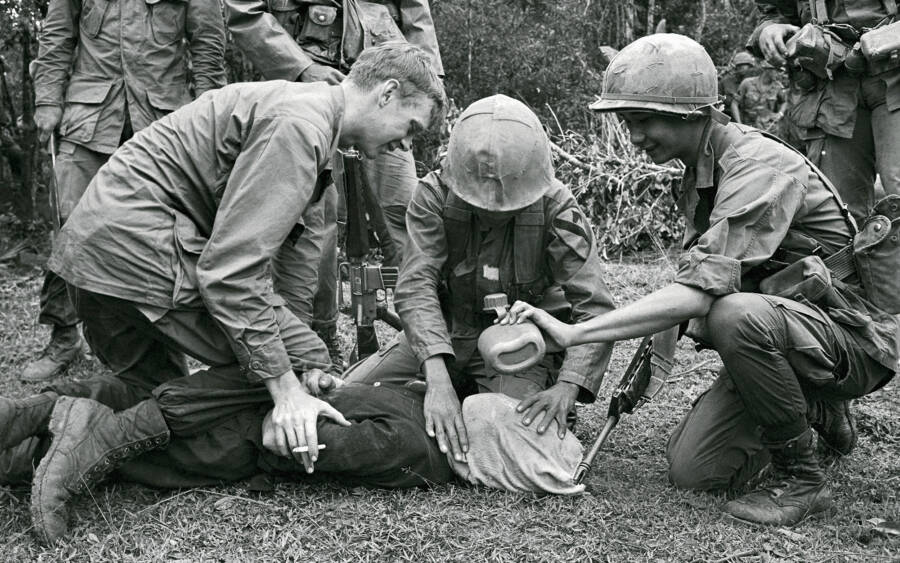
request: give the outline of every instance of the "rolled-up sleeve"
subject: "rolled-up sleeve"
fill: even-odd
[[[295,81],[314,62],[303,50],[272,14],[268,12],[266,0],[225,0],[225,12],[227,25],[237,45],[266,79],[280,79]]]
[[[298,222],[314,191],[318,173],[329,157],[329,145],[323,132],[300,118],[258,118],[249,132],[226,185],[209,241],[199,259],[197,269],[200,293],[208,310],[229,337],[238,360],[252,381],[281,376],[293,366],[280,336],[275,312],[268,299],[268,263]]]
[[[572,307],[571,322],[583,322],[609,312],[615,308],[612,297],[602,278],[602,267],[593,232],[583,213],[573,200],[552,218],[548,250],[549,270],[554,273],[554,281],[562,286],[567,301]],[[577,384],[582,388],[577,399],[582,402],[594,402],[609,362],[613,343],[591,343],[567,348],[557,380]]]
[[[190,49],[196,95],[199,96],[207,91],[224,86],[227,82],[224,64],[225,42],[225,27],[219,3],[211,1],[189,2],[186,26]]]
[[[774,1],[756,1],[758,15],[757,26],[753,31],[747,41],[746,48],[754,54],[757,58],[762,58],[762,53],[759,47],[759,34],[767,27],[774,24],[787,24],[800,25],[800,19],[797,1],[787,1],[778,0]]]
[[[430,56],[435,72],[442,77],[444,72],[433,20],[428,0],[400,0],[400,4],[402,33],[408,42],[421,48]]]
[[[747,271],[771,258],[783,240],[805,198],[807,187],[794,176],[783,173],[761,155],[754,158],[742,157],[729,158],[730,164],[724,167],[709,220],[709,226],[688,249],[679,261],[675,282],[696,288],[715,296],[721,296],[741,291],[741,278]],[[779,156],[773,151],[772,160]]]
[[[447,259],[447,246],[442,213],[443,199],[435,187],[425,182],[419,182],[406,214],[407,227],[410,237],[399,275],[395,296],[395,306],[402,321],[405,333],[413,351],[421,362],[435,355],[446,355],[454,357],[449,331],[442,313],[438,292],[442,269]]]

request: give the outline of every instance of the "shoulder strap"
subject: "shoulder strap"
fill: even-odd
[[[809,0],[810,11],[811,15],[812,23],[822,25],[828,24],[829,20],[826,3],[825,0]]]

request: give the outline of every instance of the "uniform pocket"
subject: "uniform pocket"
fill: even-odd
[[[63,138],[74,141],[88,142],[92,140],[102,110],[104,102],[113,86],[114,82],[87,82],[76,79],[69,84],[66,94],[66,103],[60,126],[60,133]]]
[[[82,5],[82,12],[80,16],[80,26],[82,33],[91,37],[96,37],[102,28],[102,24],[106,14],[109,4],[106,0],[86,0]]]
[[[185,19],[188,0],[145,0],[150,12],[150,24],[152,36],[156,43],[166,45],[179,41],[184,37]]]

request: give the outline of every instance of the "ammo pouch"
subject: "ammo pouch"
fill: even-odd
[[[834,71],[842,65],[851,48],[834,32],[822,26],[807,22],[799,31],[789,38],[785,45],[787,57],[794,65],[806,70],[820,79],[832,79]]]
[[[800,259],[774,274],[762,280],[759,285],[760,293],[776,296],[800,302],[808,302],[823,308],[849,308],[848,304],[835,289],[832,283],[831,273],[820,256],[812,255]]]
[[[348,67],[355,61],[363,50],[390,41],[406,41],[395,18],[399,19],[399,15],[393,5],[389,7],[387,4],[360,0],[344,0],[345,13],[344,17],[343,50],[343,61]]]
[[[892,194],[878,201],[855,238],[853,244],[856,269],[868,300],[889,314],[900,314],[900,195]]]
[[[862,53],[868,63],[869,73],[872,76],[900,67],[900,20],[889,25],[875,29],[863,34],[860,39],[860,45]]]

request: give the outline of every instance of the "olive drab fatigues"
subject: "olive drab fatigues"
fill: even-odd
[[[677,204],[686,217],[684,248],[675,281],[718,297],[706,319],[705,341],[719,352],[725,366],[716,382],[702,395],[676,429],[667,446],[671,480],[678,487],[702,489],[730,488],[746,482],[768,463],[768,452],[761,443],[762,433],[771,441],[788,440],[806,429],[807,397],[840,400],[860,397],[884,385],[900,367],[900,329],[897,317],[884,313],[863,299],[864,291],[853,276],[836,291],[849,303],[842,307],[820,307],[810,303],[761,294],[759,282],[772,272],[773,260],[785,261],[789,255],[809,255],[813,249],[826,258],[847,244],[852,232],[836,200],[813,168],[794,150],[746,126],[712,124],[707,144],[696,166],[686,169]]]
[[[327,0],[225,0],[225,10],[228,27],[236,43],[266,79],[300,80],[301,73],[314,63],[328,66],[346,72],[354,54],[362,48],[390,40],[404,39],[428,52],[438,75],[443,71],[428,0],[383,0],[372,2],[353,0],[338,2]],[[304,239],[293,254],[280,257],[282,271],[293,269],[302,273],[291,279],[282,278],[279,290],[288,297],[288,304],[295,312],[312,313],[316,329],[331,329],[337,321],[337,238],[338,198],[336,194],[327,196],[314,212],[320,215],[321,229],[309,228],[303,235]],[[388,232],[378,234],[391,237],[399,248],[406,242],[405,212],[417,179],[412,153],[398,150],[387,153],[375,159],[364,159],[363,168],[386,219]],[[314,268],[301,266],[311,262],[310,256],[320,256],[320,265]],[[306,288],[316,289],[314,310]],[[335,179],[341,179],[337,169]]]
[[[834,71],[833,80],[819,79],[810,84],[799,85],[797,73],[791,73],[791,79],[800,91],[793,96],[785,118],[791,122],[791,130],[804,142],[807,156],[835,183],[858,223],[864,218],[877,199],[874,189],[876,172],[887,194],[900,194],[900,99],[900,63],[892,69],[872,75],[867,71],[860,74],[851,73],[843,65]],[[856,35],[893,17],[897,21],[896,2],[881,0],[825,0],[828,23],[850,25]],[[746,45],[760,57],[758,38],[763,28],[774,23],[802,25],[811,20],[810,1],[780,2],[759,0],[757,5],[761,14],[761,22]]]
[[[36,105],[60,106],[63,110],[59,131],[60,144],[56,167],[60,214],[64,221],[70,215],[93,176],[120,144],[155,120],[191,101],[193,94],[198,95],[225,84],[224,57],[225,32],[219,5],[213,0],[51,0],[43,24],[34,76]],[[41,322],[59,325],[74,325],[78,320],[66,297],[64,284],[50,272],[42,290]],[[192,64],[189,72],[188,56]]]
[[[84,309],[85,337],[120,378],[126,379],[145,394],[160,383],[185,374],[174,361],[158,371],[143,368],[184,352],[251,383],[314,367],[327,368],[330,363],[326,348],[310,329],[284,308],[284,301],[269,290],[268,263],[282,246],[295,244],[303,230],[301,216],[330,183],[329,162],[337,143],[345,103],[341,87],[273,81],[256,84],[236,84],[208,94],[137,133],[98,173],[58,237],[48,266],[75,288],[76,307]]]
[[[739,86],[737,98],[742,123],[767,131],[775,132],[780,118],[776,117],[785,100],[784,88],[779,82],[774,80],[765,85],[760,76],[745,78]]]
[[[350,370],[346,377],[349,381],[402,383],[421,376],[418,371],[422,362],[435,355],[445,355],[455,386],[465,394],[476,389],[504,393],[519,399],[550,386],[560,380],[580,385],[579,401],[593,402],[611,354],[610,344],[588,344],[570,348],[563,354],[548,354],[540,364],[513,376],[503,376],[488,369],[476,348],[478,334],[493,322],[493,315],[482,312],[484,295],[503,291],[511,298],[549,306],[547,295],[561,290],[569,310],[561,313],[568,320],[580,322],[613,310],[613,302],[602,280],[593,232],[570,191],[555,181],[547,194],[500,227],[488,228],[480,224],[472,208],[447,189],[434,172],[420,181],[407,214],[410,240],[395,294],[395,305],[406,329],[388,347]]]

